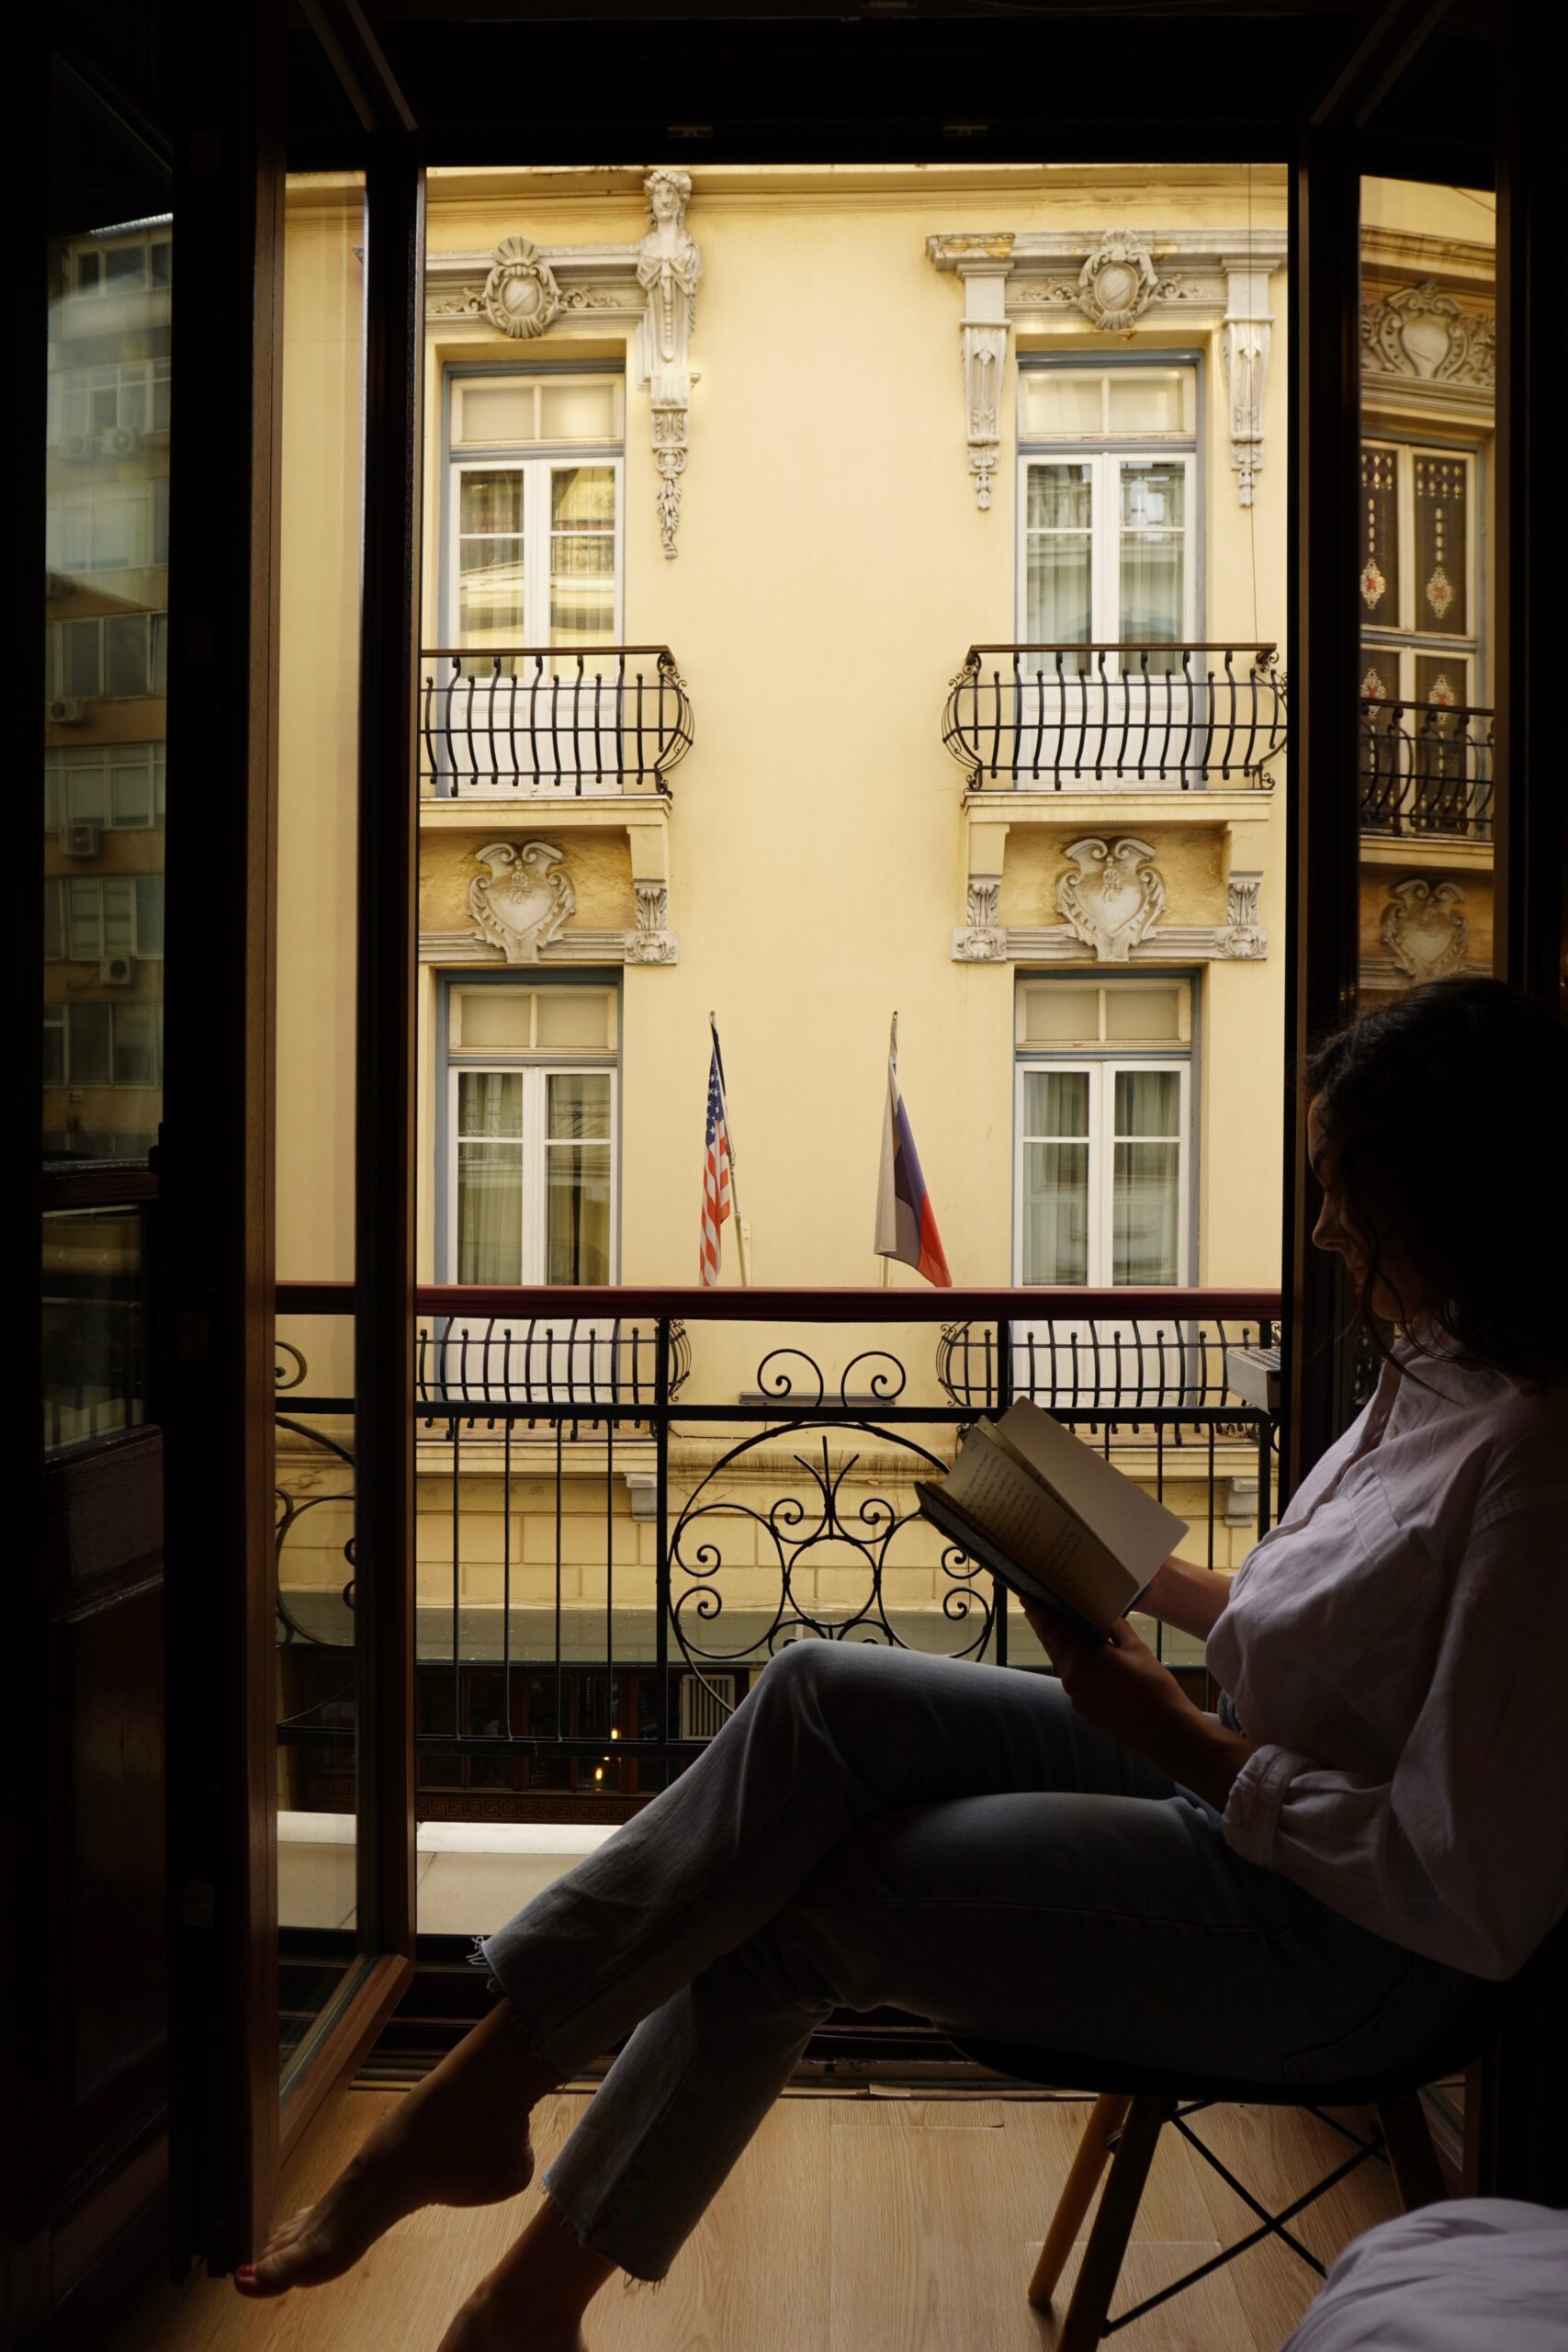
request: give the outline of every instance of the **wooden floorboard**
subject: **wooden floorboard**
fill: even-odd
[[[1050,2352],[1079,2256],[1069,2256],[1055,2315],[1033,2313],[1024,2291],[1089,2103],[1048,2098],[793,2096],[780,2101],[660,2289],[611,2285],[589,2312],[591,2352]],[[265,2306],[243,2301],[226,2282],[197,2280],[130,2318],[111,2352],[434,2352],[452,2313],[512,2241],[537,2199],[536,2191],[492,2208],[420,2213],[399,2226],[343,2282]],[[1287,2250],[1270,2243],[1117,2335],[1118,2352],[1275,2352],[1311,2300],[1316,2282]],[[1152,2292],[1254,2226],[1246,2206],[1169,2131],[1156,2154],[1113,2312]],[[1348,2145],[1327,2126],[1289,2109],[1212,2109],[1195,2126],[1262,2201],[1280,2206],[1337,2162]],[[346,2089],[330,2101],[285,2174],[280,2212],[311,2200],[400,2092]],[[1371,2163],[1301,2219],[1300,2235],[1323,2260],[1397,2206],[1387,2167]],[[535,2118],[540,2173],[588,2101],[585,2092],[547,2100]]]

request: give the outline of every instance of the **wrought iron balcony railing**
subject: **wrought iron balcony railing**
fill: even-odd
[[[946,1465],[968,1424],[1027,1390],[1108,1453],[1112,1448],[1191,1524],[1184,1556],[1222,1567],[1272,1521],[1274,1415],[1260,1364],[1239,1375],[1249,1341],[1266,1357],[1280,1305],[1278,1292],[1120,1291],[654,1290],[422,1289],[414,1421],[421,1481],[416,1737],[422,1818],[541,1819],[554,1804],[645,1797],[690,1760],[781,1646],[796,1638],[873,1641],[1009,1664],[1038,1663],[1003,1590],[919,1515],[913,1481]],[[277,1558],[280,1744],[290,1751],[291,1804],[321,1806],[331,1795],[333,1758],[355,1737],[344,1658],[355,1638],[351,1396],[318,1395],[302,1350],[330,1345],[320,1322],[353,1311],[349,1284],[281,1284]],[[706,1358],[727,1368],[716,1385],[686,1335],[723,1322],[745,1327]],[[1177,1643],[1172,1664],[1201,1676],[1199,1653]],[[935,1380],[926,1328],[943,1323]]]
[[[967,790],[1000,785],[1015,789],[1270,787],[1269,763],[1282,752],[1286,739],[1285,682],[1278,673],[1275,645],[1091,644],[973,645],[949,691],[943,717],[943,742],[966,771]]]
[[[1490,707],[1398,701],[1368,697],[1360,703],[1359,826],[1363,832],[1392,835],[1436,835],[1487,842],[1493,830],[1495,712]]]
[[[430,649],[422,652],[420,786],[423,797],[497,798],[648,792],[669,795],[669,774],[692,746],[693,708],[671,650],[665,646],[606,646],[573,650],[519,648],[474,650]]]
[[[1221,1318],[1203,1311],[1204,1294],[1189,1293],[1184,1306],[1155,1317],[1066,1318],[1056,1310],[1044,1319],[1011,1322],[1005,1359],[994,1324],[964,1322],[944,1326],[938,1347],[938,1378],[955,1405],[992,1411],[1006,1398],[1026,1396],[1055,1414],[1090,1414],[1135,1419],[1142,1413],[1192,1414],[1194,1427],[1222,1426],[1227,1408],[1247,1418],[1269,1395],[1269,1374],[1278,1372],[1277,1326],[1271,1315]],[[1180,1442],[1180,1420],[1172,1429]]]

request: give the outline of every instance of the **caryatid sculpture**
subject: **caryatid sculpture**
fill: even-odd
[[[645,181],[649,223],[637,249],[637,276],[646,300],[642,346],[644,380],[649,384],[653,419],[653,450],[660,479],[658,504],[664,554],[673,560],[681,496],[681,476],[685,469],[692,377],[688,366],[689,341],[694,319],[695,293],[702,276],[702,252],[685,226],[685,209],[693,189],[690,175],[682,170],[659,169]]]

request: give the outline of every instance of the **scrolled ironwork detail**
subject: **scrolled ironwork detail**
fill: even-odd
[[[763,1510],[723,1490],[729,1474],[781,1437],[778,1427],[750,1433],[731,1446],[696,1486],[671,1528],[670,1568],[690,1579],[684,1590],[671,1595],[670,1622],[682,1658],[720,1706],[725,1703],[702,1669],[731,1665],[805,1635],[837,1641],[854,1639],[906,1647],[888,1613],[886,1578],[899,1566],[892,1552],[906,1529],[926,1523],[916,1508],[902,1510],[890,1496],[874,1491],[849,1501],[845,1486],[862,1458],[857,1451],[832,1461],[829,1434],[852,1432],[908,1458],[910,1479],[946,1468],[944,1459],[905,1431],[837,1419],[790,1424],[794,1436],[820,1435],[820,1457],[797,1450],[791,1456],[807,1482],[806,1491],[782,1494]],[[725,1613],[725,1597],[717,1583],[726,1565],[723,1540],[712,1532],[721,1521],[747,1524],[778,1572],[778,1591],[765,1628],[739,1648],[725,1649],[694,1638],[694,1626],[714,1627]],[[983,1653],[994,1624],[995,1604],[977,1567],[953,1545],[942,1546],[937,1569],[951,1580],[942,1603],[942,1617],[972,1637],[950,1655],[968,1657]],[[842,1614],[802,1595],[802,1571],[825,1563],[861,1572],[864,1589]]]
[[[355,1490],[352,1476],[346,1490],[299,1497],[279,1483],[275,1488],[274,1579],[275,1613],[280,1629],[277,1647],[299,1644],[323,1650],[352,1651],[354,1642],[333,1642],[302,1625],[287,1600],[281,1570],[284,1548],[294,1530],[310,1512],[329,1503],[354,1503]],[[276,1427],[316,1447],[354,1472],[353,1452],[339,1440],[302,1421],[282,1415],[276,1417]],[[350,1573],[338,1597],[351,1613],[356,1607],[355,1539],[352,1531],[341,1548]]]

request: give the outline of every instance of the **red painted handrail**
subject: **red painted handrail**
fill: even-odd
[[[631,1284],[605,1286],[419,1285],[413,1296],[415,1313],[525,1320],[534,1317],[609,1317],[749,1322],[887,1323],[1016,1320],[1279,1319],[1283,1305],[1280,1289],[1169,1287],[1093,1289],[1061,1286],[932,1289],[864,1287],[680,1287]],[[277,1314],[341,1316],[353,1313],[354,1285],[347,1282],[281,1282],[276,1294]]]

